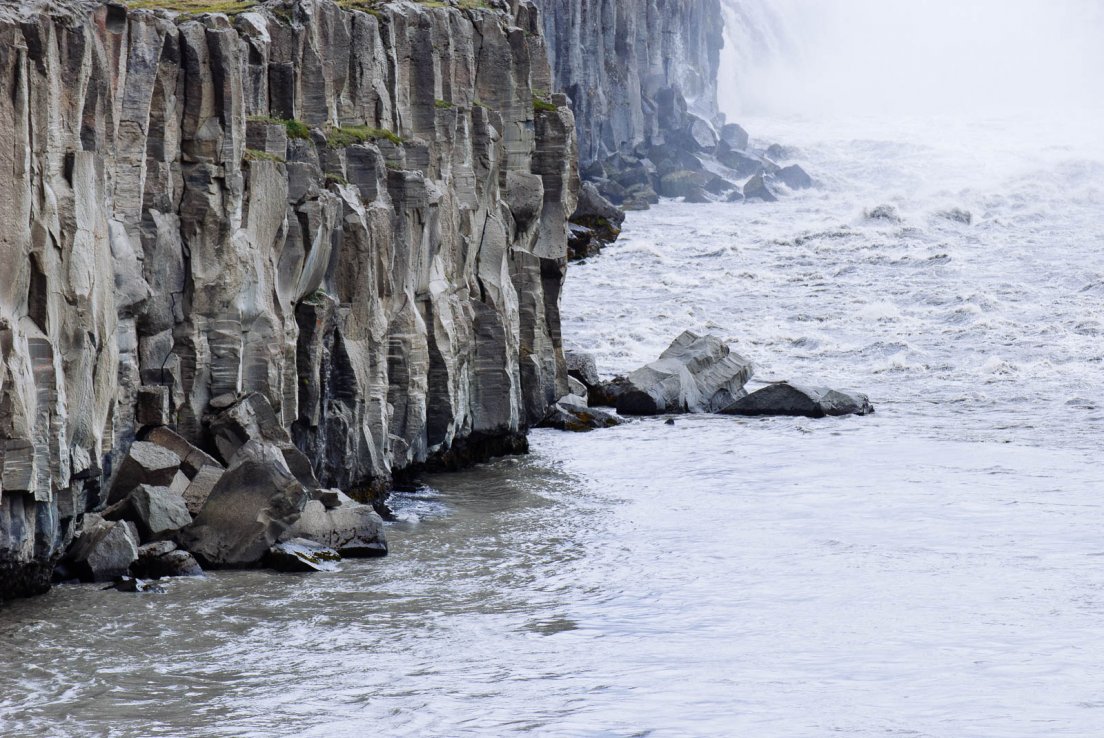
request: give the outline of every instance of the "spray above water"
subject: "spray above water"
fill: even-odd
[[[883,114],[996,114],[1061,110],[1101,112],[1104,106],[1104,5],[1096,0],[925,0],[921,2],[888,2],[884,0],[725,0],[726,38],[720,83],[722,108],[731,118],[746,115]]]

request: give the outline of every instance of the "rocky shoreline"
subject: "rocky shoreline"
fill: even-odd
[[[440,4],[367,0],[245,0],[217,13],[198,1],[24,0],[0,10],[0,171],[0,193],[11,206],[0,212],[0,259],[13,268],[0,302],[0,600],[42,592],[54,581],[119,581],[123,591],[150,591],[138,578],[197,574],[204,568],[263,566],[294,570],[330,569],[340,557],[385,555],[386,495],[424,471],[457,470],[496,456],[526,452],[530,426],[583,430],[618,424],[620,415],[732,410],[751,370],[713,337],[681,337],[661,361],[610,385],[582,379],[563,354],[558,302],[569,259],[592,257],[619,235],[626,212],[672,196],[691,202],[773,200],[777,190],[813,185],[782,148],[752,149],[746,132],[716,113],[721,16],[717,0],[635,5],[615,0],[502,0]],[[707,372],[719,388],[701,408],[683,395],[708,392],[697,376],[675,389],[665,363]],[[797,387],[783,399],[792,407],[837,408],[837,396]]]

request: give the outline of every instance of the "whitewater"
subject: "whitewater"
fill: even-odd
[[[201,581],[174,581],[156,598],[127,598],[92,585],[62,588],[12,606],[0,626],[0,733],[23,736],[842,736],[856,737],[997,738],[1104,735],[1104,129],[1091,92],[1096,56],[1077,50],[1083,33],[1046,20],[1079,9],[1078,28],[1100,22],[1091,4],[1001,3],[1008,26],[985,34],[953,13],[955,3],[932,0],[931,16],[876,2],[817,3],[827,15],[809,19],[812,3],[731,3],[726,87],[729,119],[739,119],[759,148],[786,146],[788,160],[805,167],[818,183],[775,203],[693,205],[667,200],[648,212],[629,214],[621,240],[584,264],[572,265],[562,297],[565,343],[593,353],[607,376],[633,369],[658,354],[683,329],[720,334],[755,364],[757,381],[788,379],[867,392],[878,411],[870,417],[760,420],[701,415],[636,420],[611,430],[577,435],[534,431],[531,454],[427,479],[392,498],[391,557],[308,578],[261,572],[218,573]],[[972,34],[989,54],[1005,55],[977,64],[950,51],[942,66],[959,68],[935,93],[923,83],[930,71],[906,63],[933,39],[882,38],[890,25],[937,38],[945,51]],[[854,85],[847,70],[827,60],[830,48],[873,49],[886,61]],[[1032,73],[1003,42],[1031,20],[1038,56]],[[1020,97],[1048,104],[997,104],[1011,100],[992,73],[1005,60],[1019,74]],[[844,22],[856,7],[872,14],[860,27]],[[1046,75],[1066,72],[1049,92]],[[997,9],[985,0],[957,7]]]

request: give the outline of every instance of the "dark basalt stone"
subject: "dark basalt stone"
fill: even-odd
[[[721,414],[751,416],[801,416],[813,418],[822,418],[827,416],[866,415],[875,412],[867,396],[859,393],[847,393],[823,387],[810,387],[783,382],[770,385],[737,400],[721,410]]]

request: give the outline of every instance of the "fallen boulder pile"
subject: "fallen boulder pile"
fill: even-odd
[[[55,580],[116,581],[121,592],[158,591],[147,580],[203,575],[203,569],[269,566],[283,571],[332,570],[342,557],[376,557],[388,554],[383,522],[372,506],[358,503],[340,491],[321,487],[306,456],[295,447],[265,397],[258,393],[213,398],[204,423],[214,446],[212,454],[200,449],[166,426],[145,427],[119,466],[101,511],[84,515],[72,543],[55,572]]]

